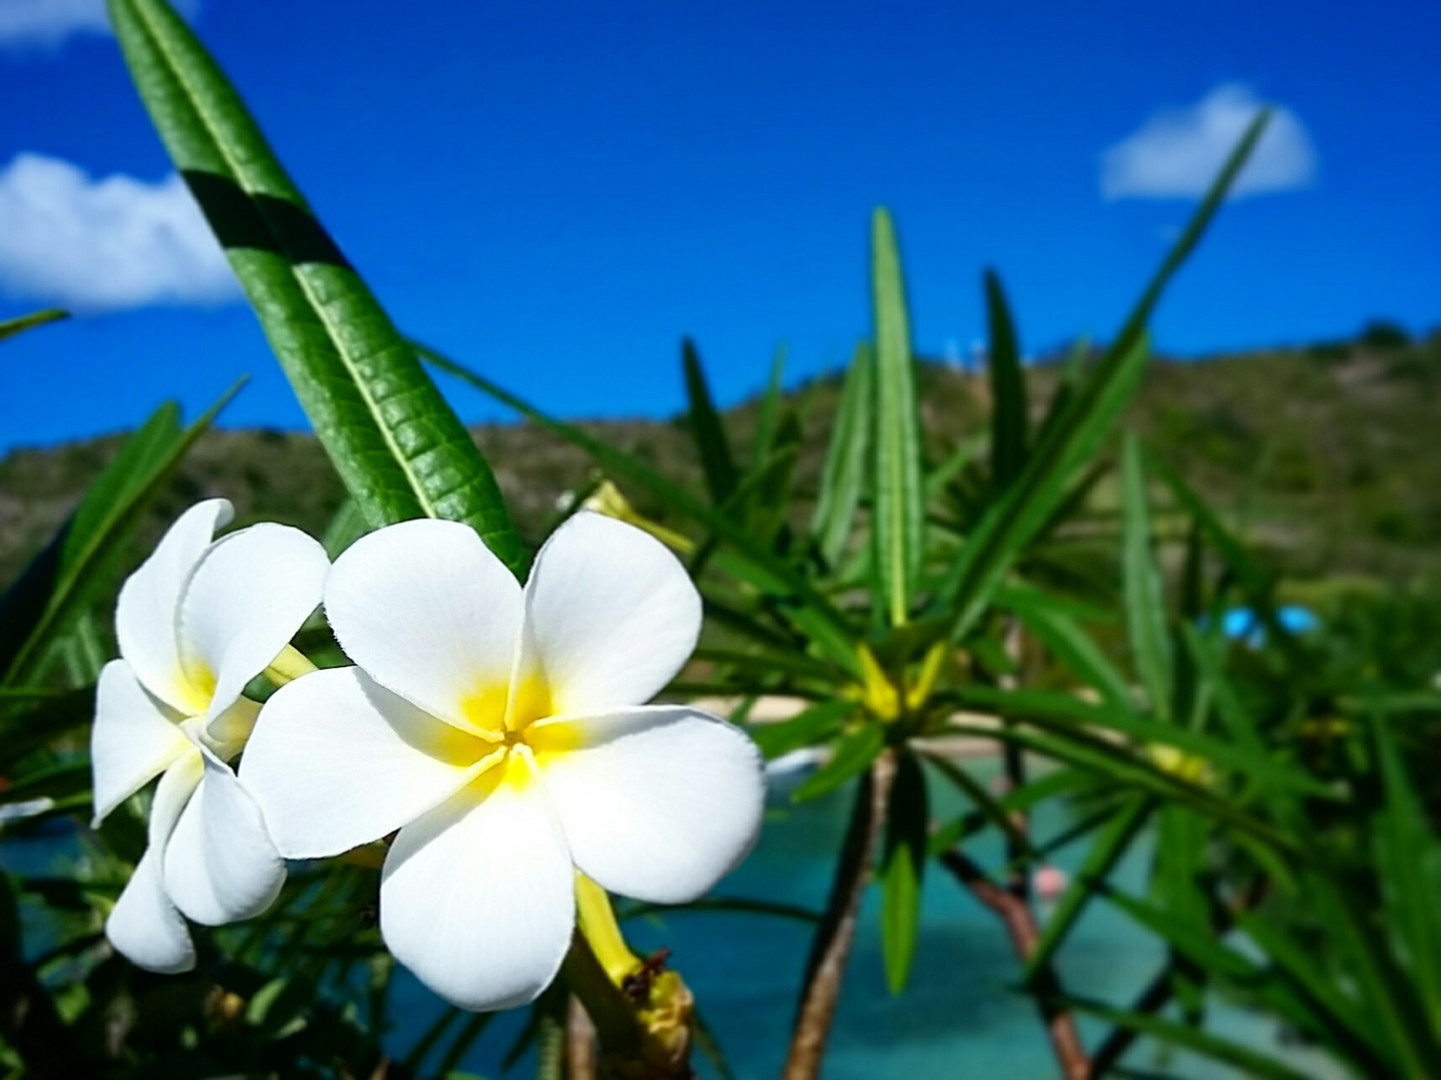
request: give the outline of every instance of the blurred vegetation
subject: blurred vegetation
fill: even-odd
[[[1441,577],[1441,459],[1432,452],[1434,416],[1441,401],[1441,333],[1412,342],[1394,323],[1374,322],[1353,340],[1184,361],[1156,360],[1126,420],[1154,453],[1180,471],[1244,536],[1262,562],[1287,576],[1289,590],[1312,603],[1370,587],[1422,584]],[[137,554],[148,550],[168,522],[199,497],[222,494],[236,503],[238,521],[277,520],[321,534],[343,499],[344,489],[314,435],[260,429],[206,431],[151,509],[134,546]],[[0,580],[12,579],[78,503],[87,483],[116,454],[123,437],[115,435],[43,448],[12,449],[0,463]],[[472,426],[472,436],[493,467],[520,531],[532,540],[544,536],[565,493],[583,490],[596,474],[588,455],[532,423]],[[987,425],[989,390],[985,375],[931,362],[922,365],[917,386],[928,459],[939,462]],[[667,420],[576,421],[579,427],[693,491],[702,486],[703,472],[684,413]],[[785,400],[806,417],[796,462],[795,525],[809,517],[840,388],[839,372],[796,387]],[[751,444],[763,402],[760,396],[721,413],[725,430],[736,445]],[[1044,415],[1064,361],[1043,357],[1031,371],[1033,418]],[[1090,508],[1097,520],[1116,510],[1115,486],[1103,480],[1092,493]],[[659,501],[629,490],[640,511],[668,523],[673,516]]]
[[[781,393],[778,361],[767,394],[724,415],[715,408],[696,346],[680,350],[688,413],[672,420],[565,424],[469,368],[401,335],[310,211],[214,60],[164,0],[109,0],[118,40],[162,138],[220,239],[318,435],[208,430],[225,397],[187,429],[168,403],[129,436],[12,454],[0,466],[0,667],[0,838],[62,841],[65,858],[0,876],[0,1064],[7,1076],[456,1078],[490,1018],[448,1009],[399,1062],[386,1053],[391,961],[374,923],[382,843],[298,867],[275,906],[256,920],[200,933],[197,971],[173,980],[141,972],[107,947],[100,926],[147,841],[143,796],[93,828],[87,739],[116,585],[180,509],[209,494],[233,499],[241,521],[287,521],[322,536],[332,556],[365,530],[425,515],[469,523],[521,577],[531,545],[582,504],[647,528],[684,558],[704,600],[708,628],[692,664],[666,693],[727,709],[769,758],[809,749],[817,766],[789,795],[796,802],[845,788],[852,804],[823,912],[734,897],[709,906],[807,919],[814,938],[799,984],[785,1080],[818,1078],[865,892],[878,888],[885,982],[903,994],[920,938],[923,875],[939,872],[994,914],[1046,1039],[1066,1080],[1163,1075],[1131,1068],[1144,1041],[1185,1049],[1250,1076],[1310,1080],[1293,1047],[1228,1039],[1209,1022],[1217,1000],[1248,1004],[1351,1077],[1430,1080],[1441,1060],[1441,800],[1433,780],[1441,751],[1438,476],[1429,445],[1441,344],[1374,321],[1352,341],[1188,363],[1150,363],[1146,321],[1220,207],[1269,117],[1257,116],[1111,343],[1027,368],[1000,277],[984,274],[990,345],[984,372],[914,362],[895,225],[882,207],[871,222],[872,335],[844,374]],[[730,1071],[665,950],[614,971],[599,966],[584,919],[561,980],[537,999],[504,1069],[532,1048],[540,1080],[690,1077],[691,1043],[721,1077]],[[1056,965],[1087,907],[1107,904],[1164,947],[1151,982],[1130,1002],[1095,999]],[[465,431],[421,362],[509,404],[531,423]],[[1032,894],[1032,875],[1069,844],[1084,849],[1079,871],[1045,912]],[[1142,836],[1156,839],[1140,891],[1121,889],[1112,871]],[[1005,786],[991,788],[954,756],[957,740],[994,751]],[[1061,838],[1032,833],[1030,811],[1058,798],[1079,812]],[[319,617],[296,640],[323,664],[342,661]],[[968,808],[952,821],[932,818],[936,784],[958,789]],[[762,697],[805,703],[780,723],[751,720]],[[1302,603],[1321,615],[1313,629],[1288,625],[1287,605]],[[42,313],[0,327],[0,338],[54,318]],[[971,840],[991,831],[1005,850],[983,857]]]

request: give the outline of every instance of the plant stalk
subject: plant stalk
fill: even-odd
[[[823,919],[814,938],[793,1029],[789,1055],[782,1080],[814,1080],[818,1076],[853,943],[860,904],[871,874],[874,856],[885,822],[889,793],[898,768],[895,750],[888,748],[874,762],[859,786]]]
[[[1039,940],[1039,931],[1028,899],[1011,888],[1003,887],[994,881],[978,866],[958,849],[952,848],[941,855],[940,862],[974,897],[1000,917],[1007,931],[1018,959],[1024,964],[1034,952]],[[1072,1014],[1058,1003],[1063,995],[1059,979],[1051,965],[1046,963],[1035,975],[1036,1000],[1053,1052],[1066,1080],[1085,1080],[1090,1074],[1090,1065]]]

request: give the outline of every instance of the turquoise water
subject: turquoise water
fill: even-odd
[[[877,889],[868,895],[824,1071],[827,1080],[916,1080],[920,1078],[1046,1078],[1059,1075],[1030,1000],[1010,990],[1020,971],[999,921],[943,873],[932,873],[925,883],[922,932],[910,988],[899,998],[886,990],[879,946]],[[796,990],[807,954],[811,927],[798,921],[749,914],[677,912],[626,924],[626,935],[638,952],[668,946],[738,1079],[776,1078],[784,1061]],[[716,890],[718,895],[790,902],[818,910],[824,903],[852,792],[847,788],[819,801],[773,812],[755,853]],[[1164,951],[1113,908],[1097,902],[1080,922],[1059,962],[1065,984],[1087,995],[1119,1003],[1130,1001],[1156,972]],[[396,1015],[405,1021],[393,1040],[397,1049],[410,1046],[440,1008],[422,987],[405,977],[394,985]],[[1142,1043],[1126,1059],[1136,1067],[1163,1068],[1175,1076],[1211,1080],[1239,1075],[1233,1071]],[[518,1018],[501,1017],[492,1025],[464,1062],[468,1069],[492,1076],[519,1028]],[[1266,1020],[1218,1003],[1213,1021],[1219,1030],[1253,1046],[1274,1046],[1275,1030]],[[1151,847],[1144,837],[1118,869],[1119,886],[1142,890]],[[1039,838],[1058,833],[1069,821],[1068,810],[1059,803],[1044,808],[1033,824]],[[967,846],[971,856],[993,867],[1002,856],[998,838],[986,836]],[[1069,872],[1084,854],[1084,841],[1054,859]],[[1092,1044],[1105,1028],[1082,1021],[1082,1037]],[[939,817],[964,809],[958,802],[934,808]],[[1314,1065],[1317,1080],[1328,1073]]]
[[[878,890],[868,895],[824,1071],[827,1080],[906,1080],[986,1077],[1045,1080],[1058,1074],[1030,1000],[1010,990],[1020,971],[997,919],[943,873],[931,873],[925,883],[922,931],[910,988],[897,998],[885,989],[878,935]],[[640,953],[667,945],[739,1080],[772,1080],[783,1064],[798,982],[804,966],[812,927],[800,921],[750,914],[682,911],[626,923],[626,936]],[[818,910],[823,905],[852,796],[850,788],[796,808],[777,798],[756,851],[717,889],[717,895],[787,902]],[[1163,950],[1114,909],[1098,901],[1078,924],[1058,965],[1068,987],[1118,1004],[1130,1001],[1161,964]],[[397,1025],[385,1040],[393,1052],[403,1056],[443,1009],[442,1003],[402,970],[392,984],[391,1014]],[[526,1017],[519,1011],[498,1016],[461,1064],[465,1069],[494,1078]],[[5,843],[0,863],[14,873],[44,873],[73,845],[64,836]],[[1222,1080],[1238,1073],[1141,1043],[1127,1061],[1191,1080]],[[1212,1012],[1212,1027],[1253,1047],[1274,1047],[1276,1032],[1267,1020],[1217,1002]],[[1124,889],[1143,891],[1151,841],[1143,836],[1119,868],[1115,881]],[[1071,820],[1068,808],[1059,801],[1041,809],[1033,823],[1038,840],[1062,831]],[[1000,839],[987,835],[970,842],[967,851],[985,866],[999,864]],[[939,783],[931,788],[943,801],[932,810],[940,820],[966,809]],[[1316,1080],[1341,1075],[1307,1056],[1290,1058]],[[1058,853],[1055,863],[1072,872],[1085,850],[1085,842]],[[1082,1036],[1092,1045],[1104,1029],[1082,1020]],[[32,945],[45,931],[31,924],[26,933]],[[713,1075],[702,1058],[696,1057],[703,1075]],[[511,1075],[527,1075],[527,1059]],[[984,778],[988,766],[969,766]]]

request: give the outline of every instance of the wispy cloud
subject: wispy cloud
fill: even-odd
[[[1199,197],[1204,194],[1262,104],[1246,85],[1230,83],[1215,87],[1194,106],[1163,108],[1146,121],[1137,131],[1104,151],[1100,174],[1100,188],[1106,199]],[[1309,184],[1316,172],[1316,154],[1304,126],[1292,111],[1277,107],[1262,138],[1232,187],[1232,197],[1295,189]]]
[[[29,46],[54,47],[72,35],[81,33],[108,34],[110,30],[104,0],[0,0],[0,47],[24,47]],[[175,6],[188,17],[193,16],[199,5],[199,0],[182,0]]]
[[[218,304],[239,296],[238,285],[217,243],[181,179],[176,174],[152,184],[121,174],[93,180],[71,162],[23,152],[0,172],[0,287],[16,297],[63,304],[78,310],[110,310],[160,304]]]

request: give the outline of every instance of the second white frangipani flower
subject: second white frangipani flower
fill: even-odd
[[[155,971],[177,972],[194,966],[195,952],[182,915],[202,924],[217,925],[256,915],[272,902],[284,881],[285,867],[266,833],[261,815],[228,764],[242,749],[260,708],[241,691],[281,653],[307,616],[318,606],[329,562],[320,544],[297,529],[266,523],[238,531],[212,542],[213,531],[231,519],[230,502],[217,498],[197,504],[179,518],[120,591],[115,626],[121,657],[105,665],[99,680],[92,748],[96,824],[156,776],[161,775],[151,806],[148,847],[105,924],[112,945],[137,964]]]
[[[584,512],[563,525],[541,550],[525,590],[469,527],[430,519],[389,526],[357,541],[336,563],[326,585],[326,611],[338,641],[358,667],[321,671],[282,688],[268,701],[242,762],[241,776],[260,804],[278,849],[289,858],[330,856],[400,830],[385,860],[380,895],[381,933],[394,955],[440,995],[462,1007],[488,1011],[531,1001],[552,981],[569,947],[574,925],[574,867],[611,891],[654,902],[679,903],[699,897],[745,856],[758,833],[765,789],[759,752],[741,731],[716,717],[684,706],[644,705],[687,661],[700,631],[701,601],[680,563],[659,543],[635,527]]]

